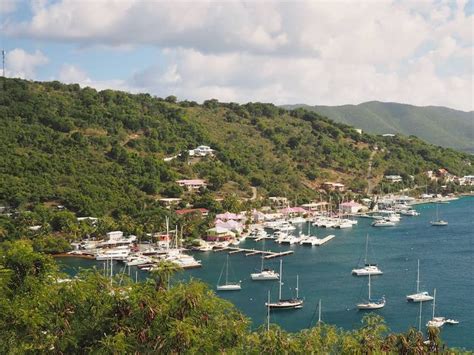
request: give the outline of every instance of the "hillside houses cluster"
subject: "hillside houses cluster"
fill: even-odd
[[[459,177],[451,173],[445,168],[439,168],[441,169],[427,171],[425,174],[432,181],[442,182],[447,183],[456,183],[462,186],[470,186],[474,185],[474,175],[468,175],[461,177]]]

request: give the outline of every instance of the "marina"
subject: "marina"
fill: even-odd
[[[470,349],[474,348],[474,340],[471,336],[474,325],[474,310],[469,303],[474,287],[474,197],[467,197],[438,206],[440,213],[451,223],[445,228],[430,228],[430,222],[436,213],[436,204],[417,205],[416,210],[421,214],[415,217],[405,216],[392,228],[374,228],[370,226],[372,219],[358,218],[358,225],[352,228],[330,230],[335,237],[324,248],[279,244],[266,239],[264,248],[274,253],[291,252],[282,258],[267,259],[263,267],[278,271],[280,259],[284,259],[285,279],[282,292],[285,296],[295,294],[296,275],[299,275],[300,286],[299,295],[304,301],[305,307],[296,311],[272,312],[271,321],[290,331],[294,331],[310,326],[320,299],[325,304],[321,314],[325,322],[349,329],[359,326],[363,313],[357,311],[355,305],[367,296],[367,277],[358,278],[351,275],[351,271],[365,253],[367,233],[370,233],[369,256],[371,248],[376,251],[376,262],[383,267],[384,274],[373,278],[377,297],[386,295],[386,306],[375,311],[383,317],[392,331],[404,331],[413,326],[418,328],[419,318],[419,304],[407,302],[406,295],[412,294],[417,284],[417,259],[421,264],[420,290],[432,290],[436,287],[440,296],[436,301],[436,306],[442,316],[457,324],[451,326],[448,322],[441,330],[442,339],[451,346],[463,346]],[[265,324],[267,313],[268,291],[276,298],[278,291],[278,278],[263,282],[254,282],[250,275],[261,270],[261,251],[248,258],[247,253],[257,253],[262,243],[248,238],[233,250],[228,249],[221,252],[191,252],[195,259],[200,260],[202,267],[177,274],[177,278],[199,278],[214,288],[222,267],[229,254],[236,280],[241,280],[242,289],[238,292],[220,292],[220,296],[231,301],[245,314],[251,318],[255,327]],[[63,258],[65,270],[73,274],[78,267],[102,267],[102,262],[84,259]],[[422,327],[432,318],[431,302],[423,302]],[[307,233],[308,225],[300,224],[292,234]],[[326,229],[310,226],[311,235],[321,235]],[[138,269],[138,277],[142,279],[149,275]]]

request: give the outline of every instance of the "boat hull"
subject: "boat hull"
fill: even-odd
[[[216,287],[217,291],[240,291],[241,289],[241,285],[239,284],[231,284],[227,285],[221,285]]]
[[[265,306],[270,308],[273,309],[299,309],[303,307],[303,300],[296,299],[294,300],[283,300],[276,302],[265,303]]]
[[[277,274],[267,274],[263,275],[260,273],[253,273],[255,274],[251,274],[251,279],[254,281],[266,281],[277,280],[279,279],[279,275]]]

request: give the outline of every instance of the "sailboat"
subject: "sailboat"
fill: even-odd
[[[225,265],[224,265],[219,278],[217,286],[217,290],[220,291],[237,291],[241,290],[241,286],[240,281],[237,283],[229,283],[228,278],[229,261],[229,257],[227,254],[227,257]],[[224,284],[220,284],[221,279],[224,271],[225,268],[225,282]]]
[[[275,271],[271,269],[267,268],[264,268],[264,255],[262,252],[261,259],[261,265],[260,272],[252,273],[251,274],[251,279],[255,281],[261,281],[278,280],[279,278],[279,274]],[[262,251],[263,253],[265,243],[262,247]]]
[[[251,273],[251,279],[255,281],[259,281],[278,280],[279,278],[279,274],[275,271],[271,269],[265,268],[264,267],[264,257],[262,254],[261,261],[261,267],[260,272],[255,273]]]
[[[363,268],[353,269],[352,272],[353,275],[358,276],[378,275],[382,275],[383,273],[378,267],[376,264],[372,264],[368,263],[368,244],[369,236],[368,233],[366,237],[365,254],[364,262],[365,266]]]
[[[445,317],[435,317],[436,297],[436,289],[434,289],[434,293],[432,309],[432,319],[427,322],[426,326],[428,327],[432,327],[439,328],[443,326],[446,322],[446,321]]]
[[[436,220],[430,222],[432,226],[447,226],[448,224],[448,222],[439,218],[439,210],[438,203],[436,203]]]
[[[386,303],[385,297],[383,296],[382,298],[378,299],[372,299],[371,294],[371,277],[369,273],[368,292],[368,301],[359,303],[356,305],[359,310],[370,310],[379,309],[384,307]]]
[[[416,283],[417,283],[416,289],[416,293],[415,294],[407,295],[407,301],[414,302],[420,302],[429,301],[433,300],[433,297],[429,295],[429,293],[425,291],[420,291],[419,287],[420,281],[420,271],[419,267],[420,263],[418,258],[417,269],[417,279]]]
[[[296,298],[286,299],[282,299],[282,264],[282,260],[280,260],[280,268],[279,293],[279,297],[278,301],[274,302],[268,301],[265,305],[270,308],[279,309],[299,309],[303,307],[304,301],[298,297],[299,289],[299,279],[297,275],[296,296]]]

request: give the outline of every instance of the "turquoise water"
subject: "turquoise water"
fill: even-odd
[[[271,316],[272,321],[292,332],[315,324],[318,299],[322,300],[322,321],[348,329],[359,326],[364,313],[355,309],[355,304],[367,296],[367,277],[352,277],[351,271],[363,257],[366,233],[370,235],[369,257],[378,263],[385,275],[372,277],[372,293],[374,297],[385,295],[387,302],[385,308],[377,311],[386,321],[392,331],[406,331],[409,327],[418,325],[419,305],[406,302],[406,295],[415,292],[417,259],[420,259],[421,289],[433,293],[433,288],[437,289],[436,315],[460,320],[460,324],[455,326],[445,325],[442,329],[442,337],[449,345],[474,349],[474,217],[474,198],[470,197],[439,205],[440,216],[450,222],[447,227],[431,227],[429,221],[434,218],[436,207],[432,204],[416,206],[421,216],[413,217],[404,217],[396,228],[374,228],[370,226],[371,220],[359,218],[359,224],[352,229],[340,230],[312,228],[312,233],[322,237],[333,233],[337,237],[322,247],[281,246],[271,241],[265,242],[265,250],[293,250],[294,254],[283,258],[283,297],[293,295],[298,273],[300,282],[300,296],[305,298],[304,308],[299,310],[274,311]],[[253,320],[254,326],[258,326],[265,322],[266,310],[264,305],[269,289],[274,300],[278,294],[278,282],[256,282],[250,280],[250,273],[260,267],[260,258],[256,256],[246,257],[242,254],[234,254],[229,257],[231,264],[231,278],[242,281],[242,290],[238,292],[220,292],[219,295],[231,301]],[[227,254],[222,252],[195,253],[196,258],[202,260],[202,268],[183,272],[184,277],[192,277],[201,279],[215,287]],[[102,266],[99,262],[77,259],[62,259],[66,270],[71,273],[79,267]],[[423,326],[431,317],[432,308],[430,302],[423,304],[422,321]],[[249,240],[240,246],[251,248],[262,248],[262,243]],[[278,270],[279,259],[267,260],[265,265]],[[146,277],[145,273],[140,273],[140,277]],[[308,227],[303,226],[305,233]]]

